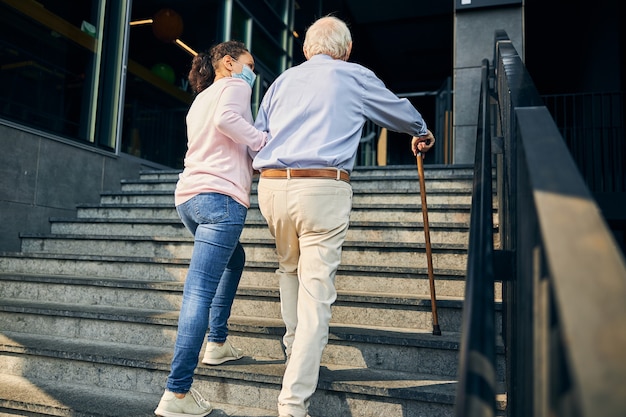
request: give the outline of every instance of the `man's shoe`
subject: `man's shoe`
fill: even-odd
[[[177,398],[171,391],[165,391],[160,401],[156,410],[154,411],[155,415],[163,417],[204,417],[211,413],[212,409],[213,409],[210,403],[201,396],[193,387],[182,399]]]
[[[227,339],[222,346],[221,346],[214,342],[208,342],[202,363],[209,365],[218,365],[228,361],[240,359],[243,355],[243,351],[241,349],[235,348]]]

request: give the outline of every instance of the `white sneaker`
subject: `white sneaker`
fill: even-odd
[[[243,351],[241,349],[235,348],[227,339],[222,346],[214,342],[208,342],[202,363],[210,365],[218,365],[228,361],[240,359],[243,355]]]
[[[155,415],[163,417],[187,417],[191,416],[196,417],[203,417],[211,413],[213,409],[210,403],[201,396],[193,387],[182,399],[177,398],[172,392],[166,390],[161,399],[156,410],[154,411]]]

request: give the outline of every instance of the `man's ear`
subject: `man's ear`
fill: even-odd
[[[306,59],[309,60],[310,57],[309,57],[307,49],[304,45],[303,47],[303,52]]]
[[[343,60],[348,61],[349,58],[351,53],[353,42],[352,44],[352,40],[348,45],[348,46],[345,58],[345,59]]]

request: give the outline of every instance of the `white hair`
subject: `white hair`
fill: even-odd
[[[350,52],[352,39],[350,31],[345,22],[333,16],[327,16],[319,19],[312,24],[307,30],[303,47],[308,58],[318,54],[325,54],[330,56],[335,59],[340,59],[347,60]]]

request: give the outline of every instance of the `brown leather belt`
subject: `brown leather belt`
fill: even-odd
[[[266,169],[260,172],[261,177],[268,178],[326,178],[340,180],[350,183],[350,175],[345,171],[332,168],[325,169],[321,168],[321,169],[288,168],[286,169]]]

